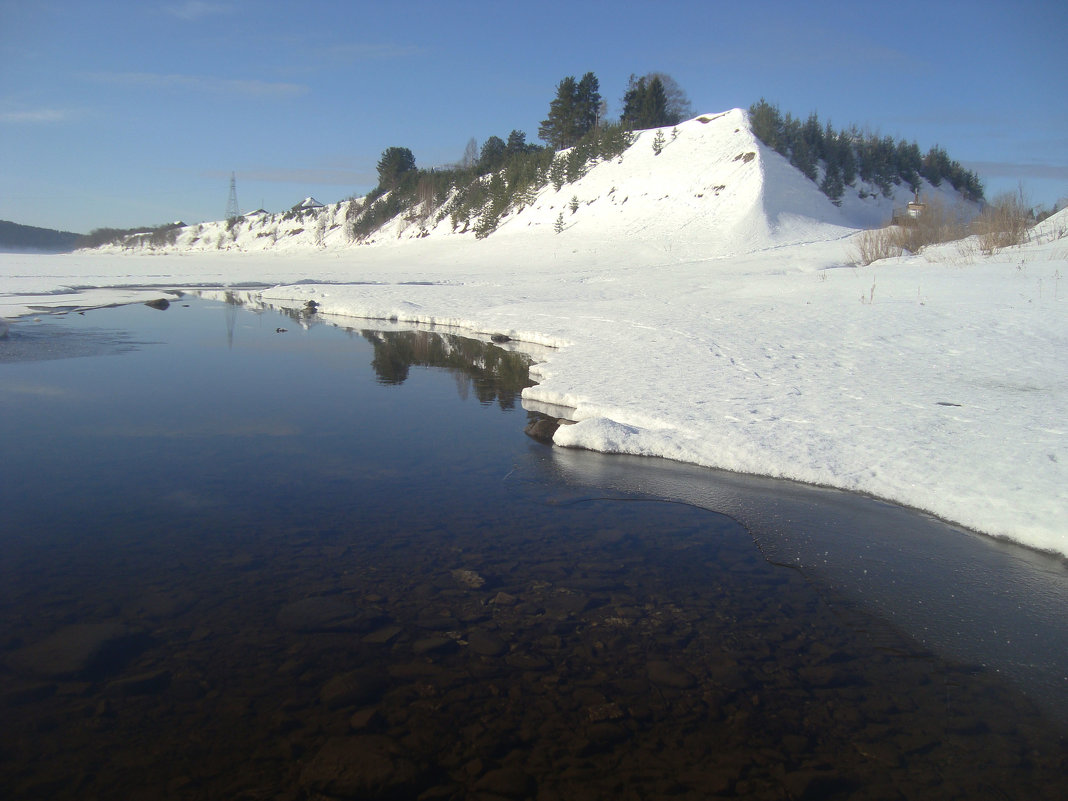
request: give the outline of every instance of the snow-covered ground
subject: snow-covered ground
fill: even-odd
[[[976,530],[1068,556],[1068,282],[1068,211],[1038,226],[1029,244],[986,257],[968,240],[855,268],[857,228],[883,220],[908,197],[861,199],[854,190],[835,208],[808,180],[753,138],[741,110],[699,118],[667,131],[661,155],[650,147],[654,132],[645,132],[622,158],[598,165],[579,181],[555,191],[551,186],[485,240],[453,232],[447,220],[423,230],[401,221],[371,244],[354,244],[344,236],[344,203],[316,211],[315,224],[295,234],[279,232],[294,222],[260,215],[225,238],[225,224],[204,224],[165,248],[58,255],[0,255],[0,316],[10,319],[48,308],[91,306],[160,296],[137,287],[270,285],[245,291],[258,301],[297,308],[314,299],[324,314],[468,328],[554,348],[533,371],[538,384],[524,392],[524,404],[577,422],[556,432],[556,444],[651,456],[838,487],[913,506]],[[949,203],[949,191],[927,187]]]

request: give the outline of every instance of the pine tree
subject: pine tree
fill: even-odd
[[[817,114],[813,111],[802,126],[801,131],[802,135],[814,160],[826,159],[826,153],[823,128],[820,124]]]
[[[530,152],[536,148],[526,143],[526,136],[524,132],[514,129],[510,133],[506,145],[506,153],[509,157]]]
[[[931,147],[922,162],[921,175],[925,178],[934,186],[939,186],[949,170],[950,161],[945,150],[936,144]]]
[[[667,107],[667,98],[663,83],[658,75],[654,74],[651,78],[643,77],[637,79],[632,75],[623,98],[623,110],[620,121],[630,130],[641,130],[674,124],[668,114]]]
[[[783,133],[783,121],[782,116],[778,108],[761,98],[759,102],[752,104],[749,109],[750,126],[755,136],[766,145],[782,154],[787,153]]]
[[[561,80],[557,87],[556,97],[551,101],[548,116],[539,127],[538,136],[552,147],[558,150],[570,146],[572,133],[574,127],[575,103],[577,92],[577,84],[573,76],[569,76]]]
[[[636,79],[632,73],[628,83],[628,87],[623,96],[622,100],[623,108],[620,120],[627,128],[633,130],[639,129],[642,99],[646,91],[645,81],[644,77]]]
[[[659,77],[654,76],[647,85],[646,95],[643,101],[643,113],[645,125],[642,127],[653,128],[662,127],[669,124],[667,114],[667,100],[663,85]]]
[[[410,149],[403,147],[390,147],[383,152],[377,165],[379,180],[379,188],[383,190],[391,190],[396,188],[402,175],[407,172],[415,171],[415,159]]]
[[[500,137],[494,136],[490,136],[483,145],[477,164],[477,170],[479,174],[484,174],[498,170],[502,165],[505,159],[507,145]]]
[[[820,190],[836,205],[840,205],[842,196],[844,193],[844,186],[840,170],[837,162],[829,163],[823,180],[820,185]]]
[[[588,71],[578,83],[573,76],[566,77],[558,84],[556,96],[551,102],[548,117],[540,124],[538,135],[552,147],[557,150],[568,148],[575,144],[597,124],[598,112],[601,105],[601,97],[599,93],[599,83],[594,73]]]
[[[922,169],[922,157],[918,146],[915,142],[909,143],[902,139],[897,143],[895,157],[896,172],[915,192],[920,188],[920,173]]]
[[[816,180],[817,174],[816,159],[807,141],[803,137],[797,139],[791,150],[790,162],[807,177],[811,180]]]
[[[652,144],[654,155],[659,155],[662,151],[665,145],[665,139],[663,131],[657,131]]]
[[[602,100],[599,90],[599,82],[593,72],[587,72],[582,78],[577,86],[576,99],[576,127],[574,131],[574,142],[580,139],[597,126]]]
[[[655,77],[661,81],[666,99],[665,121],[664,125],[676,125],[694,116],[691,104],[686,94],[672,76],[659,72],[652,72],[647,77],[650,81]]]

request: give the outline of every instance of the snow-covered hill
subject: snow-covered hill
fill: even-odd
[[[747,112],[737,109],[720,114],[699,116],[676,127],[640,132],[621,157],[596,163],[581,179],[556,188],[550,183],[529,204],[505,214],[491,238],[528,237],[532,246],[558,237],[561,243],[580,242],[582,248],[597,248],[599,243],[626,240],[639,250],[682,258],[722,257],[815,240],[833,239],[889,221],[893,210],[913,199],[908,186],[898,186],[890,199],[863,183],[849,188],[839,207],[780,155],[762,144],[751,132]],[[403,212],[363,241],[355,242],[351,220],[362,198],[321,206],[310,199],[279,215],[259,210],[235,220],[205,223],[175,230],[170,237],[139,235],[104,249],[147,252],[273,251],[286,252],[393,246],[417,239],[474,239],[472,230],[456,229],[447,216],[432,208],[417,216]],[[948,205],[964,204],[948,184],[937,189],[925,183],[920,193]]]

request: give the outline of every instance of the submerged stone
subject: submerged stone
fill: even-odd
[[[118,622],[106,622],[71,625],[63,628],[41,641],[18,650],[10,660],[15,669],[47,677],[63,677],[80,675],[112,667],[123,660],[124,656],[135,648],[136,636],[128,626]]]
[[[372,735],[337,737],[328,741],[303,769],[300,782],[307,788],[334,798],[355,798],[375,801],[382,799],[413,798],[417,795],[418,783],[422,772],[414,762],[403,755],[397,743],[385,737]]]
[[[560,427],[557,421],[547,418],[541,418],[532,421],[526,426],[525,433],[532,438],[541,442],[552,443],[556,430]]]
[[[304,632],[346,632],[367,630],[373,627],[382,618],[358,607],[356,603],[350,599],[337,596],[314,596],[284,605],[278,615],[278,624],[285,629]]]

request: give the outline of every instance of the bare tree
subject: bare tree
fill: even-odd
[[[464,169],[473,167],[477,162],[479,157],[479,149],[477,140],[473,137],[467,142],[461,162],[461,165]]]

